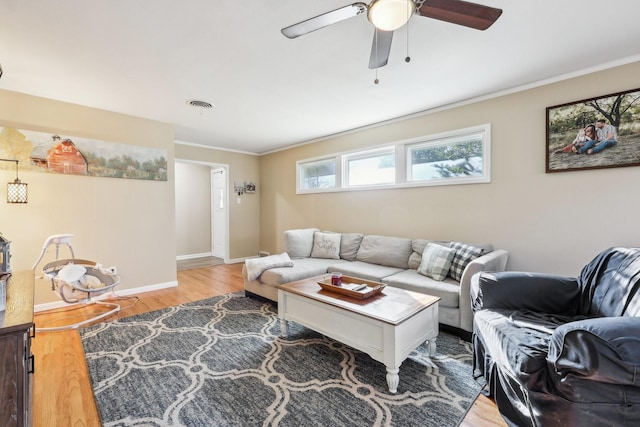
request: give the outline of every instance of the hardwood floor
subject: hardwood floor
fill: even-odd
[[[33,427],[101,426],[89,379],[79,334],[76,330],[56,332],[37,332],[32,347],[35,357]],[[242,264],[222,265],[210,267],[178,271],[178,287],[139,294],[137,297],[122,297],[118,301],[122,308],[120,312],[106,320],[129,316],[241,290],[243,289],[243,280],[241,274]],[[480,395],[460,426],[464,427],[493,426],[506,426],[491,400]],[[92,312],[100,309],[100,305],[91,305],[79,310],[59,310],[37,313],[35,317],[36,327],[57,326],[56,319],[64,318],[65,322],[74,321],[81,310]]]
[[[506,423],[499,413],[494,402],[490,399],[481,394],[476,400],[465,417],[461,422],[458,427],[477,427],[481,426],[492,427],[507,427]]]

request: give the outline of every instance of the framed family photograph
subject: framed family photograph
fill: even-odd
[[[546,173],[631,166],[640,166],[640,89],[636,89],[578,101],[546,108]]]

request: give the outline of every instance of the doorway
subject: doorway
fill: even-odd
[[[221,263],[228,261],[229,218],[228,207],[229,199],[227,178],[228,174],[228,165],[199,162],[184,160],[176,160],[176,234],[177,262],[182,263],[206,262],[208,257],[211,262]]]

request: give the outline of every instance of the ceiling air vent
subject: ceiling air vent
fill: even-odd
[[[205,101],[199,100],[189,100],[188,99],[187,104],[193,107],[208,109],[210,109],[213,107],[212,104]]]

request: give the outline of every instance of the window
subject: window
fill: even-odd
[[[308,190],[334,188],[336,185],[336,174],[335,159],[330,159],[305,163],[299,163],[298,168],[298,173],[299,177],[298,182],[299,189]]]
[[[450,180],[463,181],[483,179],[485,174],[485,147],[483,133],[472,133],[464,135],[440,138],[407,145],[407,157],[408,161],[407,182],[418,182]]]
[[[366,150],[335,154],[321,158],[302,160],[297,162],[297,193],[303,193],[425,186],[480,183],[490,182],[490,123],[470,128],[398,142]]]
[[[393,184],[395,181],[395,159],[393,147],[391,147],[348,155],[344,156],[346,175],[345,187],[349,187],[388,184]]]

